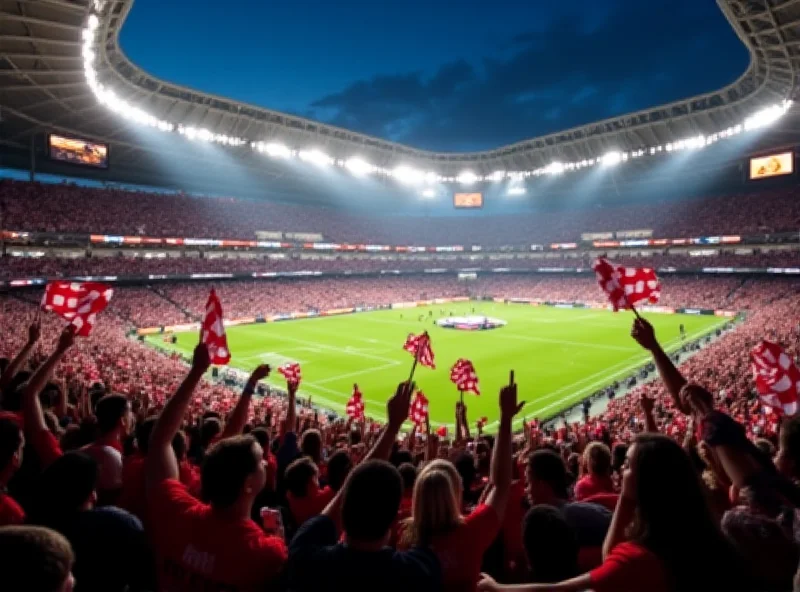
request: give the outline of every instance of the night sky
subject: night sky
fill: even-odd
[[[713,0],[464,0],[293,0],[191,0],[137,0],[122,31],[121,46],[135,63],[156,76],[193,88],[431,150],[467,151],[491,148],[710,91],[734,81],[748,66],[748,54]]]

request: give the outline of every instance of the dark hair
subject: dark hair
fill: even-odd
[[[569,480],[564,462],[558,454],[550,450],[544,449],[538,450],[531,454],[528,460],[528,469],[534,479],[549,484],[556,498],[565,500],[569,498],[567,490]]]
[[[410,451],[406,449],[398,449],[392,456],[390,460],[393,465],[397,467],[403,464],[408,463],[413,463],[413,457]]]
[[[215,417],[210,417],[202,422],[200,429],[199,442],[202,449],[205,449],[209,447],[214,439],[222,432],[222,425],[220,420]]]
[[[346,450],[339,450],[329,458],[327,466],[327,476],[328,484],[333,490],[337,492],[343,487],[348,475],[352,468],[352,461],[349,454]]]
[[[8,411],[20,411],[22,407],[22,402],[24,391],[28,381],[33,374],[28,371],[18,371],[3,391],[2,401],[4,409]]]
[[[378,541],[386,536],[397,515],[402,495],[402,480],[396,468],[386,461],[370,460],[361,464],[351,472],[345,484],[343,492],[342,519],[344,530],[352,539],[368,542]]]
[[[689,457],[678,443],[666,436],[648,433],[637,436],[630,466],[635,483],[636,511],[629,537],[655,554],[664,562],[666,573],[672,577],[672,588],[683,591],[716,589],[735,590],[749,589],[733,548],[723,536],[708,507],[700,481]]]
[[[63,586],[71,572],[74,556],[69,542],[62,535],[47,528],[32,526],[9,526],[0,529],[0,556],[4,560],[3,579],[12,586],[14,582],[27,592],[58,592]]]
[[[72,517],[75,512],[79,511],[96,489],[99,471],[97,463],[91,456],[82,452],[72,451],[64,454],[53,462],[39,475],[29,518],[31,522],[60,530],[65,521]]]
[[[135,435],[138,449],[141,454],[146,456],[149,450],[149,440],[158,418],[157,416],[151,416],[138,423],[135,429]]]
[[[475,465],[475,458],[470,452],[462,452],[457,457],[453,463],[461,478],[463,491],[463,499],[465,502],[470,501],[471,492],[471,488],[475,480],[477,472]]]
[[[612,469],[615,471],[621,471],[625,463],[626,458],[628,449],[628,445],[623,443],[618,443],[613,445],[612,452]]]
[[[201,471],[201,485],[202,497],[212,505],[219,508],[227,508],[234,504],[240,496],[247,477],[257,470],[259,465],[255,449],[257,441],[250,435],[227,438],[216,443],[208,450],[204,458]]]
[[[417,477],[417,471],[414,465],[410,463],[403,463],[398,469],[402,479],[405,491],[413,490],[414,485]]]
[[[307,430],[301,437],[300,445],[301,453],[311,459],[315,463],[319,464],[321,460],[322,439],[319,430],[311,429],[313,430]]]
[[[250,433],[258,442],[264,451],[268,451],[270,444],[270,439],[268,430],[264,427],[258,427],[253,429]]]
[[[310,458],[306,457],[301,457],[289,464],[285,471],[285,484],[288,491],[295,497],[305,497],[308,492],[308,487],[311,479],[318,474],[318,468]]]
[[[97,419],[97,426],[98,430],[101,434],[105,434],[111,431],[117,427],[120,421],[125,415],[129,408],[129,400],[123,396],[114,394],[103,396],[97,403],[95,409],[95,415]]]
[[[527,512],[523,524],[523,543],[532,572],[532,583],[554,583],[569,579],[578,574],[578,545],[575,532],[558,509],[548,505],[537,505]]]
[[[18,451],[23,439],[22,433],[19,423],[15,420],[9,417],[2,417],[0,420],[0,471],[8,467],[14,455]]]
[[[780,437],[780,446],[783,451],[784,456],[791,461],[794,469],[794,473],[793,477],[797,477],[800,473],[800,416],[795,416],[784,420],[781,426]]]

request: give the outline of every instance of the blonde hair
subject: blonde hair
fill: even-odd
[[[404,521],[402,544],[406,546],[428,546],[434,537],[451,531],[464,522],[460,509],[460,478],[452,463],[442,460],[436,460],[425,466],[418,476],[414,486],[412,502],[412,516]]]

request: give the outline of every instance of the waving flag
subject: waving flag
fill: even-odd
[[[301,371],[299,363],[293,362],[282,365],[278,370],[285,378],[290,385],[299,385],[301,378]]]
[[[451,369],[451,374],[450,379],[457,387],[460,392],[472,392],[480,396],[480,391],[478,382],[478,378],[473,365],[469,360],[461,358],[457,361]]]
[[[419,363],[432,369],[435,369],[434,354],[431,347],[430,336],[425,332],[417,336],[410,333],[403,347],[407,351],[412,354]]]
[[[436,430],[436,435],[442,438],[446,438],[448,433],[447,428],[446,426],[442,425],[443,426],[439,426]]]
[[[598,258],[592,266],[596,274],[598,283],[608,298],[615,312],[621,309],[631,309],[640,302],[653,304],[657,303],[660,297],[660,284],[654,270],[650,268],[629,268],[613,265],[603,258]]]
[[[206,312],[202,324],[201,342],[205,344],[208,348],[212,364],[219,365],[224,365],[228,364],[231,358],[228,348],[227,341],[223,320],[223,314],[220,301],[212,287],[206,306]]]
[[[88,336],[95,324],[97,315],[105,309],[113,295],[113,290],[109,285],[95,282],[82,282],[54,281],[47,284],[41,304],[42,309],[54,313],[71,322],[77,336]]]
[[[422,391],[417,391],[415,397],[410,406],[409,417],[417,426],[425,424],[428,417],[428,400]]]
[[[352,395],[346,406],[346,415],[356,420],[363,420],[365,416],[364,414],[365,406],[362,396],[357,384],[354,384]]]
[[[780,345],[763,339],[759,344],[751,350],[752,368],[757,390],[764,404],[783,411],[786,415],[794,415],[799,410],[798,401],[800,397],[800,371],[791,358]]]

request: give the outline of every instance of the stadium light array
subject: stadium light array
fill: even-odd
[[[508,189],[507,194],[510,196],[516,196],[523,195],[527,192],[526,191],[525,187],[521,186],[515,186]]]
[[[336,165],[358,176],[374,174],[395,178],[400,183],[413,185],[443,183],[458,183],[466,185],[484,181],[498,182],[508,178],[513,180],[546,175],[557,175],[598,165],[615,166],[632,159],[679,151],[700,149],[722,140],[734,137],[744,132],[763,128],[776,122],[794,104],[790,99],[758,111],[748,117],[741,123],[709,135],[678,139],[662,145],[644,147],[630,152],[613,151],[599,157],[572,162],[555,161],[534,170],[520,171],[497,170],[484,177],[466,169],[456,176],[443,176],[433,171],[424,172],[406,165],[390,169],[375,166],[359,157],[353,157],[347,160],[338,160],[315,148],[290,147],[277,142],[267,142],[215,133],[205,128],[193,126],[188,122],[174,122],[161,119],[118,96],[98,79],[96,63],[102,50],[102,42],[98,37],[101,15],[107,7],[107,0],[94,0],[81,35],[83,42],[81,50],[86,82],[99,103],[124,119],[165,132],[177,133],[192,141],[215,143],[233,147],[249,144],[252,149],[269,157],[285,159],[295,157],[318,166]]]
[[[457,178],[458,182],[465,185],[470,185],[474,183],[479,180],[479,177],[473,172],[469,170],[465,170],[460,173]]]
[[[436,192],[435,190],[431,188],[426,188],[428,189],[423,190],[421,194],[423,197],[428,198],[432,198],[436,196]]]

